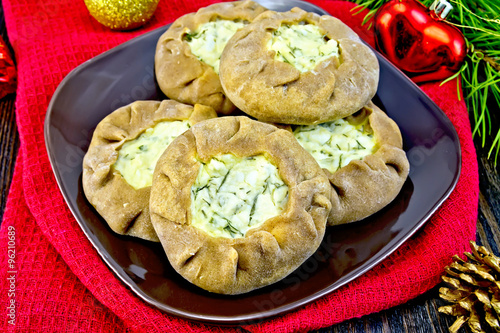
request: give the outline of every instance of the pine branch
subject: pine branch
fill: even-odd
[[[500,134],[499,119],[494,123],[493,119],[495,111],[500,109],[500,6],[500,1],[478,0],[448,0],[454,8],[446,21],[460,28],[469,46],[469,52],[466,61],[458,73],[443,82],[445,82],[460,76],[462,80],[462,86],[467,106],[473,122],[473,135],[480,135],[482,146],[490,145],[488,158],[494,155],[496,165],[500,150]],[[359,13],[364,8],[368,8],[370,12],[364,17],[363,25],[374,17],[378,9],[389,0],[354,0],[358,5],[355,10]],[[422,4],[428,8],[434,0],[423,0]],[[489,106],[493,106],[496,110],[490,110]],[[493,137],[492,132],[497,132]]]
[[[500,63],[497,61],[500,60],[495,57],[492,57],[487,55],[488,51],[479,49],[475,51],[485,54],[483,58],[483,60],[489,64],[495,71],[499,71],[500,73]]]

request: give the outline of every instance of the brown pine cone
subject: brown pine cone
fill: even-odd
[[[440,297],[454,304],[440,307],[437,311],[447,314],[458,317],[450,328],[450,332],[457,332],[464,323],[468,324],[472,332],[500,332],[500,323],[499,319],[500,311],[500,258],[489,252],[486,248],[470,241],[472,253],[466,252],[467,262],[455,255],[451,264],[445,268],[445,273],[441,278],[449,287],[440,287]]]

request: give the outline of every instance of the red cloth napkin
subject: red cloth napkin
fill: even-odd
[[[55,181],[45,148],[43,126],[46,109],[54,90],[67,73],[81,63],[131,38],[172,21],[181,15],[207,5],[213,1],[161,1],[153,19],[141,29],[131,32],[112,32],[92,19],[82,1],[64,0],[3,0],[8,33],[17,58],[19,80],[16,105],[21,147],[0,233],[0,287],[1,329],[23,331],[64,332],[75,331],[90,332],[135,331],[139,332],[190,331],[232,331],[236,328],[208,326],[168,315],[146,304],[123,285],[103,262],[80,229],[66,205]],[[456,188],[449,198],[421,230],[381,264],[346,286],[296,311],[244,328],[256,332],[283,332],[316,329],[401,304],[437,285],[444,266],[451,262],[451,256],[468,249],[468,241],[475,239],[478,198],[478,174],[476,157],[466,108],[462,100],[457,100],[456,81],[444,85],[426,84],[422,88],[446,113],[458,131],[461,143],[463,163],[460,178]],[[314,0],[313,2],[356,29],[364,38],[373,43],[373,35],[360,26],[363,15],[351,16],[352,3],[338,1]]]

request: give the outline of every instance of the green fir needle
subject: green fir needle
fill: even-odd
[[[459,28],[462,32],[468,44],[468,57],[458,73],[445,80],[441,84],[461,76],[463,93],[470,116],[474,135],[478,135],[481,139],[481,146],[490,145],[488,158],[493,156],[496,166],[500,149],[500,115],[496,115],[496,123],[493,119],[495,110],[500,110],[500,5],[500,1],[480,0],[447,0],[455,7],[445,20]],[[380,7],[390,0],[354,0],[359,5],[352,9],[353,14],[360,14],[364,8],[369,9],[363,20],[363,24],[369,23],[371,28],[372,19]],[[421,2],[425,7],[430,7],[434,0],[422,0]],[[457,92],[460,99],[459,85],[457,79]]]

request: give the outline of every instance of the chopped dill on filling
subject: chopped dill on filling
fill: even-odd
[[[207,163],[201,165],[197,178],[191,189],[191,225],[202,230],[214,237],[236,238],[243,237],[249,229],[260,225],[268,219],[278,215],[284,210],[288,199],[288,187],[280,178],[277,168],[262,155],[243,158],[239,158],[231,154],[224,154],[213,158]]]
[[[294,131],[294,135],[303,148],[313,156],[321,167],[328,170],[333,173],[343,167],[347,165],[353,160],[362,160],[365,156],[373,154],[376,149],[376,143],[372,132],[367,124],[367,120],[362,124],[355,126],[343,119],[340,119],[335,121],[316,125],[295,126]]]
[[[184,36],[184,40],[189,44],[192,53],[201,61],[211,66],[218,75],[219,71],[219,66],[221,54],[228,41],[234,34],[237,30],[243,27],[245,23],[238,21],[216,19],[218,20],[201,24],[195,31],[186,33]]]
[[[319,27],[313,24],[294,24],[292,25],[284,24],[274,31],[267,45],[268,49],[276,51],[275,60],[281,61],[290,64],[300,71],[305,72],[313,69],[321,62],[329,58],[339,56],[339,49],[338,44],[334,39],[329,39],[326,35],[321,33]]]
[[[118,171],[122,175],[126,182],[136,189],[151,186],[154,169],[158,160],[169,144],[178,136],[190,128],[189,122],[187,121],[166,121],[160,122],[153,127],[147,129],[135,139],[125,142],[118,151],[118,156],[117,160],[114,164],[114,169]]]

